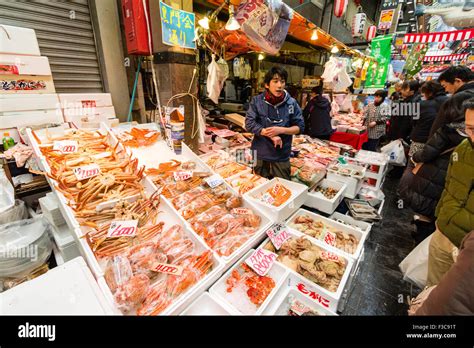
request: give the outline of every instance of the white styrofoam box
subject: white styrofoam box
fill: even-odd
[[[12,75],[8,74],[6,75],[1,75],[0,80],[0,94],[6,94],[4,95],[15,94],[46,94],[55,93],[55,88],[52,76],[40,75],[39,76],[33,75]]]
[[[87,266],[82,258],[78,257],[57,267],[38,277],[15,287],[0,294],[0,313],[4,315],[109,315],[114,314],[114,311],[107,301]]]
[[[58,248],[58,250],[63,260],[66,262],[80,256],[80,252],[74,238],[73,233],[65,223],[64,225],[57,227],[52,225],[52,234],[55,242]]]
[[[390,158],[388,154],[364,150],[360,150],[355,154],[355,159],[363,163],[377,165],[383,167],[387,165]]]
[[[364,233],[369,234],[372,227],[372,225],[366,222],[357,220],[348,215],[346,215],[336,212],[334,212],[329,218],[333,220],[344,224],[348,224],[350,226],[355,229],[357,229]]]
[[[0,213],[4,212],[13,207],[14,207],[15,203],[15,193],[13,185],[10,182],[4,173],[2,172],[0,175]]]
[[[0,116],[0,123],[2,128],[12,128],[16,127],[19,128],[31,126],[35,125],[50,124],[60,124],[64,122],[63,119],[62,114],[57,112],[57,110],[50,109],[52,110],[23,111],[5,112]]]
[[[0,54],[0,65],[13,66],[11,67],[15,70],[10,72],[14,75],[40,75],[51,76],[52,74],[50,67],[48,58],[46,57],[29,56],[19,55],[14,55]]]
[[[356,178],[342,175],[331,172],[328,168],[327,175],[327,179],[344,183],[348,186],[345,191],[345,197],[351,198],[355,198],[361,187],[363,182],[363,178]],[[362,171],[363,175],[365,175],[365,171],[363,167],[351,165],[347,165],[343,166],[350,169],[354,169]]]
[[[25,111],[46,110],[58,110],[58,113],[62,113],[59,106],[59,100],[57,94],[31,94],[27,95],[19,94],[0,95],[0,115],[3,115],[4,112]]]
[[[280,288],[275,296],[266,308],[262,315],[270,315],[287,316],[293,300],[297,300],[312,310],[324,316],[337,316],[337,314],[331,311],[324,307],[319,303],[299,292],[295,287],[291,287],[287,284],[283,284]]]
[[[240,185],[242,181],[248,179],[253,175],[255,175],[250,172],[246,173],[239,173],[224,180],[229,184],[229,185],[232,191],[236,193],[237,194],[239,194]],[[260,178],[254,182],[256,188],[263,184],[269,181],[268,180],[268,179],[267,179],[263,177]]]
[[[365,249],[363,248],[360,256],[354,263],[350,274],[347,281],[346,286],[343,291],[342,298],[338,306],[337,311],[340,312],[344,311],[345,307],[350,296],[353,290],[354,280],[358,277],[359,273],[360,267],[365,258]]]
[[[58,94],[62,109],[90,108],[93,107],[97,108],[113,106],[111,95],[110,93],[62,93]]]
[[[331,199],[326,198],[322,193],[314,191],[308,192],[308,197],[305,203],[305,205],[319,210],[325,213],[329,214],[333,213],[340,203],[344,197],[345,191],[348,186],[344,183],[336,181],[332,181],[327,179],[323,179],[318,185],[324,188],[333,188],[338,190],[337,194]]]
[[[59,208],[59,203],[56,197],[53,193],[48,193],[46,196],[39,199],[39,203],[41,207],[42,212],[45,217],[52,225],[56,226],[60,226],[66,222]]]
[[[286,266],[278,261],[274,262],[281,265],[291,273],[290,281],[291,279],[290,286],[302,286],[309,292],[314,293],[313,297],[325,307],[334,312],[338,310],[337,309],[350,274],[353,268],[353,259],[348,257],[343,253],[340,252],[336,249],[329,249],[322,243],[317,244],[308,236],[303,236],[308,240],[320,247],[327,252],[337,255],[339,257],[344,259],[346,263],[346,268],[335,293],[315,283]],[[301,237],[302,233],[297,233],[292,229],[288,229],[289,236],[296,238]],[[264,248],[268,243],[272,243],[269,238],[262,243],[261,248]]]
[[[373,188],[368,188],[363,185],[357,196],[357,199],[362,199],[368,202],[373,206],[377,206],[385,199],[385,195],[382,190],[377,189]]]
[[[40,56],[40,52],[38,43],[35,32],[33,29],[24,28],[20,27],[4,25],[0,25],[0,53],[5,54],[16,54],[23,55]]]
[[[251,190],[243,195],[244,199],[252,203],[256,206],[273,222],[279,222],[283,221],[291,215],[305,203],[307,199],[308,187],[305,185],[297,183],[280,178],[274,178],[268,182]],[[278,207],[273,206],[264,202],[259,199],[259,196],[275,185],[278,181],[291,191],[291,196],[287,201]]]
[[[67,122],[74,122],[79,120],[92,121],[97,121],[110,119],[116,117],[115,110],[113,106],[108,106],[104,107],[89,107],[67,108],[63,108],[64,120]]]
[[[310,240],[316,244],[320,245],[329,250],[341,253],[347,258],[351,258],[355,260],[359,258],[362,249],[363,249],[367,234],[362,232],[359,230],[335,221],[304,209],[300,209],[287,221],[286,225],[297,234],[303,236],[307,236]],[[348,251],[343,250],[335,246],[332,246],[328,244],[323,240],[307,235],[304,232],[300,231],[293,227],[291,225],[296,218],[303,215],[308,215],[316,221],[320,221],[325,225],[338,231],[345,233],[354,235],[357,240],[359,241],[356,250],[352,253]]]
[[[246,259],[252,255],[255,250],[251,249],[209,289],[209,293],[214,297],[225,303],[235,311],[241,315],[258,315],[262,313],[286,278],[287,272],[285,268],[280,263],[275,262],[266,275],[275,281],[275,288],[270,293],[262,304],[257,309],[255,304],[251,303],[247,296],[240,296],[234,292],[237,287],[235,288],[233,292],[227,292],[227,287],[226,280],[230,277],[233,270],[235,269],[239,269],[240,265],[245,262]],[[238,303],[235,301],[241,301]]]
[[[216,298],[212,296],[209,292],[205,292],[200,296],[189,306],[179,315],[237,315],[238,313],[233,309],[223,302]]]

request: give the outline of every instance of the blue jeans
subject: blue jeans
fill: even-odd
[[[371,139],[369,138],[367,142],[363,144],[362,148],[365,150],[370,151],[371,151],[375,152],[379,144],[379,139]]]

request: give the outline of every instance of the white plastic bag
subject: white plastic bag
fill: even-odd
[[[393,141],[381,148],[381,152],[387,154],[389,157],[389,163],[394,165],[397,166],[405,166],[407,160],[405,155],[405,151],[401,140],[399,139],[398,139]]]
[[[224,64],[220,61],[216,62],[214,53],[212,56],[212,60],[208,67],[208,71],[207,86],[208,97],[216,104],[218,104],[218,99],[221,91],[223,87],[224,83],[228,76],[228,67],[224,60]]]
[[[425,239],[414,249],[408,255],[399,265],[399,267],[404,276],[404,280],[414,283],[417,286],[422,289],[425,287],[427,281],[428,269],[428,264],[429,246],[433,233]]]

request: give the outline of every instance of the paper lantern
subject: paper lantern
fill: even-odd
[[[468,47],[469,43],[467,40],[465,42],[464,40],[461,44],[461,48],[463,48],[463,49]]]
[[[376,35],[377,27],[374,25],[373,25],[369,27],[367,31],[366,36],[367,41],[372,41],[373,37],[374,39]]]
[[[442,50],[447,46],[443,43],[439,43],[438,45],[438,49],[441,50]]]
[[[361,37],[363,34],[366,22],[367,17],[365,13],[358,13],[353,17],[352,26],[352,37]]]
[[[335,0],[333,8],[334,8],[334,16],[339,18],[343,16],[346,11],[348,3],[348,0]]]
[[[402,46],[402,50],[407,50],[408,48],[408,44],[403,44]]]

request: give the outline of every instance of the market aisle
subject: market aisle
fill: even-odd
[[[406,303],[408,295],[416,295],[419,291],[415,286],[411,291],[411,285],[403,280],[398,265],[414,247],[414,242],[410,235],[413,227],[410,223],[412,215],[411,209],[398,209],[397,204],[396,190],[399,180],[386,177],[383,188],[386,198],[385,205],[382,213],[383,219],[379,225],[374,226],[365,244],[365,259],[360,267],[359,274],[356,278],[354,286],[343,315],[406,315],[408,307]],[[403,299],[403,304],[398,301]]]

